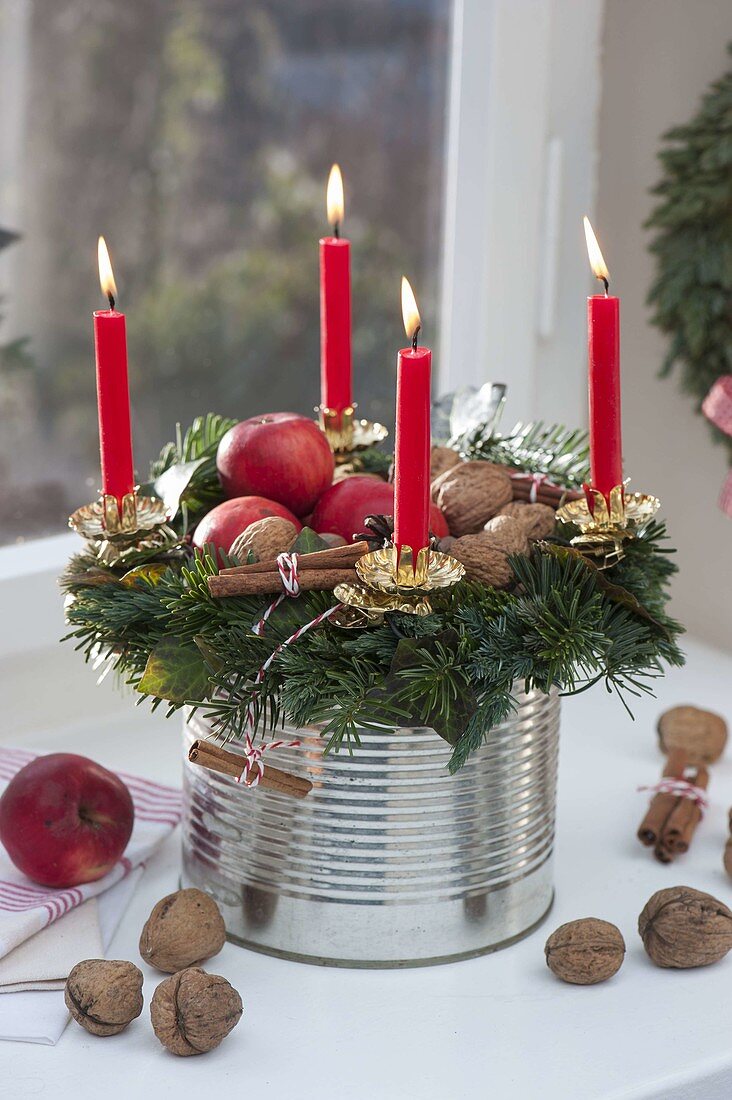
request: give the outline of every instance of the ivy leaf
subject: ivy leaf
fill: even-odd
[[[293,553],[302,554],[320,551],[328,548],[328,544],[315,531],[308,527],[303,527],[291,547],[288,552]]]
[[[456,745],[477,709],[477,701],[474,691],[459,667],[457,651],[459,636],[455,629],[449,628],[437,634],[415,638],[403,638],[397,646],[385,683],[385,692],[395,694],[411,711],[409,724],[429,726],[451,745]],[[428,678],[434,690],[417,697],[411,689],[410,681],[423,683]]]
[[[193,640],[200,653],[209,669],[214,675],[219,673],[223,668],[225,663],[215,650],[205,639],[202,635],[195,635]]]
[[[156,495],[163,500],[172,519],[177,515],[182,501],[194,475],[201,466],[208,461],[206,457],[202,457],[195,460],[176,463],[154,480],[152,487]]]
[[[160,640],[151,651],[144,672],[136,688],[143,694],[167,700],[176,705],[181,705],[188,701],[199,700],[207,695],[209,683],[209,672],[199,649],[195,644],[185,643],[174,637],[167,637]]]

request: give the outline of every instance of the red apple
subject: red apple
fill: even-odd
[[[306,515],[333,479],[334,465],[333,454],[325,435],[313,420],[294,413],[273,413],[239,422],[225,434],[218,447],[217,467],[225,494],[229,497],[259,495],[278,502],[300,517]]]
[[[227,554],[233,542],[249,525],[263,518],[275,516],[289,520],[295,527],[298,532],[301,528],[299,520],[287,508],[276,502],[257,496],[245,496],[225,501],[211,510],[201,521],[196,528],[193,535],[193,545],[200,548],[210,543]]]
[[[22,768],[12,779],[0,799],[0,839],[14,865],[36,883],[51,887],[70,887],[97,880],[110,871],[125,850],[133,829],[134,811],[132,799],[126,786],[117,776],[92,760],[75,754],[55,753],[39,757]]]
[[[394,508],[394,490],[392,485],[368,475],[356,475],[346,478],[327,489],[320,498],[312,514],[311,525],[316,531],[331,532],[339,535],[350,542],[355,534],[360,534],[365,530],[364,521],[365,517],[372,514],[392,515]],[[443,514],[435,504],[430,505],[430,529],[438,538],[446,537],[449,532]]]

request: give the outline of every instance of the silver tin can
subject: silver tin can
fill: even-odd
[[[209,891],[221,906],[230,939],[252,949],[295,960],[335,966],[398,967],[433,964],[474,956],[504,947],[530,933],[547,914],[553,899],[552,867],[560,702],[556,694],[519,694],[516,715],[491,731],[485,745],[455,777],[446,771],[451,748],[429,728],[361,732],[361,748],[324,757],[318,731],[285,729],[284,738],[300,737],[302,747],[269,750],[264,762],[311,779],[314,788],[302,801],[261,788],[247,789],[230,778],[189,763],[186,754],[193,739],[211,737],[211,731],[198,715],[190,718],[184,729],[183,884]]]

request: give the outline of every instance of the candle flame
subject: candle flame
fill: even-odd
[[[604,282],[607,288],[609,281],[609,273],[595,234],[591,224],[587,216],[584,216],[583,221],[588,253],[589,258],[592,271],[596,278]]]
[[[338,164],[333,164],[328,179],[326,201],[328,222],[334,226],[340,225],[344,217],[344,196],[342,174]]]
[[[100,236],[98,240],[98,254],[99,276],[102,290],[106,297],[112,301],[117,298],[117,291],[112,267],[107,246],[104,237]]]
[[[401,295],[402,313],[404,326],[408,339],[412,340],[421,326],[421,320],[415,297],[411,286],[406,277],[402,275],[401,286]]]

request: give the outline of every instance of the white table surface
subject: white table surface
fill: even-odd
[[[732,884],[721,869],[727,809],[732,800],[732,751],[714,767],[710,786],[711,808],[698,830],[689,854],[664,867],[634,837],[648,798],[636,786],[657,781],[662,766],[653,726],[660,710],[689,701],[731,716],[732,657],[687,641],[688,665],[658,684],[658,698],[637,701],[635,724],[602,688],[566,702],[563,715],[556,867],[557,900],[544,926],[517,946],[477,960],[409,971],[364,971],[325,969],[268,958],[227,944],[209,968],[226,976],[243,996],[243,1021],[218,1050],[201,1057],[179,1060],[162,1049],[149,1026],[147,1011],[120,1036],[97,1040],[72,1023],[56,1047],[0,1043],[0,1097],[52,1097],[56,1100],[99,1093],[104,1098],[242,1096],[246,1098],[372,1100],[484,1097],[526,1100],[728,1100],[732,1095],[732,956],[712,967],[688,971],[660,971],[646,958],[636,931],[637,917],[649,895],[661,887],[687,883],[732,904]],[[24,663],[0,665],[5,720],[0,741],[38,749],[78,751],[104,763],[172,783],[178,781],[179,726],[116,699],[107,686],[89,691],[93,673],[78,668],[70,651],[47,655],[47,693],[32,692]],[[572,987],[555,980],[544,964],[543,945],[549,933],[565,920],[592,915],[618,924],[629,948],[623,968],[610,982],[594,987]],[[178,837],[153,860],[114,941],[110,956],[134,960],[144,970],[146,1006],[160,976],[142,964],[137,952],[138,933],[155,901],[178,885]]]

